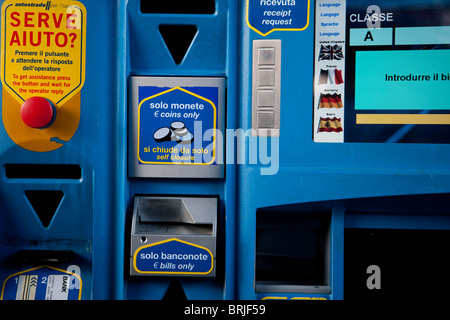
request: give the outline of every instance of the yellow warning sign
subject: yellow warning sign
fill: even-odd
[[[77,130],[80,118],[80,95],[85,79],[86,11],[84,5],[77,1],[65,0],[54,1],[34,0],[5,0],[1,8],[1,59],[0,67],[2,87],[2,118],[5,129],[11,139],[18,145],[30,151],[45,152],[57,149],[70,140]],[[49,114],[28,114],[23,110],[24,102],[33,97],[45,98],[55,107],[51,121],[48,125],[35,127],[29,123],[39,122]]]
[[[81,89],[84,83],[85,69],[85,47],[86,11],[83,5],[76,1],[28,1],[6,0],[2,6],[1,49],[1,80],[4,88],[20,103],[35,95],[47,98],[59,107],[76,95]]]

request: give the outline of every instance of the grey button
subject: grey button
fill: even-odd
[[[273,69],[259,69],[257,73],[258,82],[258,86],[275,86],[275,70]]]
[[[257,112],[257,127],[260,128],[274,128],[275,126],[275,113],[271,111],[261,111]]]
[[[252,51],[252,126],[252,136],[280,136],[280,108],[281,74],[281,58],[282,52],[280,39],[260,39],[253,40]]]
[[[257,106],[260,107],[274,107],[275,103],[275,91],[273,90],[258,90],[257,95]]]
[[[275,48],[262,48],[258,49],[258,64],[261,65],[275,65]]]

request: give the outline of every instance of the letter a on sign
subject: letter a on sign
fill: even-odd
[[[367,288],[371,290],[374,289],[381,289],[381,269],[376,265],[370,265],[367,269],[366,274],[371,274],[368,278],[366,282]]]
[[[368,31],[365,37],[364,41],[367,41],[368,39],[372,41],[374,41],[373,37],[370,31]]]

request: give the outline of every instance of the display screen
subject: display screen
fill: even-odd
[[[315,51],[314,74],[314,121],[313,134],[315,142],[360,142],[423,143],[450,143],[450,102],[446,102],[446,96],[450,91],[450,1],[416,0],[375,0],[371,1],[353,0],[344,1],[334,0],[317,0],[315,4]]]

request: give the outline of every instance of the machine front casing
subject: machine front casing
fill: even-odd
[[[69,274],[73,288],[82,285],[78,299],[156,300],[174,298],[195,300],[342,299],[411,296],[430,286],[437,297],[449,283],[442,258],[448,250],[450,223],[449,207],[450,183],[448,124],[357,124],[357,114],[418,114],[423,121],[429,112],[447,120],[447,110],[367,110],[355,104],[355,74],[363,75],[361,60],[354,62],[351,56],[368,57],[373,52],[395,50],[415,53],[416,47],[373,47],[350,44],[351,35],[367,29],[366,22],[350,22],[350,14],[365,14],[370,5],[377,5],[384,13],[393,12],[393,19],[408,11],[409,1],[287,1],[282,5],[271,5],[272,1],[214,0],[215,10],[167,11],[139,0],[118,1],[80,0],[86,20],[83,73],[85,82],[69,104],[80,107],[73,136],[50,136],[57,149],[36,151],[37,142],[16,143],[9,130],[11,93],[2,87],[2,121],[0,125],[0,273],[4,299],[17,298],[24,291],[11,281],[33,275],[58,277]],[[136,124],[142,102],[174,102],[178,95],[190,103],[217,107],[215,118],[206,113],[200,136],[204,146],[211,146],[205,131],[213,121],[219,137],[215,149],[221,157],[215,162],[197,164],[155,163],[140,157],[137,135],[148,129],[148,148],[170,149],[177,140],[165,137],[156,143],[152,133],[163,126],[149,120],[147,128]],[[212,267],[191,273],[139,272],[133,267],[134,252],[153,249],[170,250],[170,254],[211,254]],[[343,45],[344,60],[320,62],[320,45]],[[321,68],[343,70],[343,83],[319,83]],[[321,94],[341,94],[343,108],[319,108]],[[418,1],[417,6],[432,15],[439,6],[449,13],[449,1]],[[380,266],[382,289],[370,289],[367,284],[371,265]],[[413,286],[401,277],[413,274],[392,265],[407,260],[418,280]],[[277,19],[277,14],[260,18],[267,12],[285,12],[284,25],[272,25],[264,20]],[[154,201],[140,221],[137,202]],[[427,44],[425,50],[448,54],[448,42],[437,47]],[[381,23],[381,28],[427,27],[418,22],[410,26]],[[431,284],[426,279],[434,270],[441,276]],[[319,118],[340,119],[341,131],[332,119],[321,123]],[[217,93],[217,104],[208,96],[211,88]],[[172,43],[185,43],[183,55]],[[64,104],[56,108],[57,118],[65,109]],[[139,233],[136,229],[140,222],[147,224]],[[449,27],[441,20],[435,27]],[[448,68],[444,59],[438,65]],[[9,0],[0,3],[23,3]],[[147,91],[139,96],[140,87]]]

